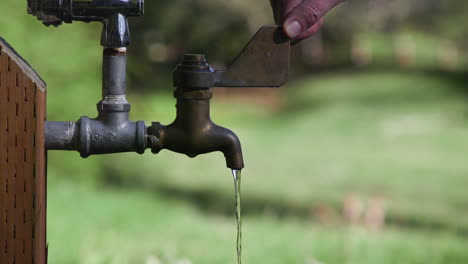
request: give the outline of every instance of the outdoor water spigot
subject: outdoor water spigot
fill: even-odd
[[[101,44],[106,47],[125,47],[129,45],[130,41],[130,36],[127,17],[134,16],[141,16],[144,12],[144,0],[28,0],[28,12],[36,17],[48,26],[52,25],[57,26],[61,25],[63,22],[68,23],[75,21],[80,21],[87,22],[98,21],[104,23],[104,28],[102,33]]]
[[[159,123],[154,123],[148,130],[148,144],[152,149],[153,153],[158,153],[163,149],[167,149],[193,157],[198,155],[216,151],[220,151],[224,153],[228,167],[235,170],[241,170],[244,166],[240,141],[232,131],[214,124],[210,118],[210,101],[212,97],[211,87],[279,87],[287,83],[289,70],[290,44],[289,40],[283,36],[281,29],[277,26],[263,26],[247,45],[232,65],[225,71],[215,71],[207,62],[204,55],[198,54],[188,54],[184,55],[181,62],[176,68],[173,74],[175,90],[174,94],[177,99],[177,115],[175,121],[168,126],[164,126]]]
[[[202,154],[218,151],[224,152],[228,168],[241,170],[244,166],[240,142],[236,135],[231,131],[225,128],[219,126],[212,122],[210,116],[210,101],[212,97],[212,93],[209,88],[193,89],[195,87],[177,86],[174,95],[177,99],[177,115],[175,121],[168,126],[164,126],[159,123],[155,123],[148,129],[148,133],[153,142],[149,143],[153,153],[159,153],[160,150],[165,149],[184,154],[192,158]],[[200,71],[200,73],[208,73],[213,72],[211,68],[206,62],[204,55],[186,54],[177,68],[175,72],[175,76],[181,71]]]

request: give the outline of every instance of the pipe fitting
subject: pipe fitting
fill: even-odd
[[[79,122],[80,126],[80,142],[78,151],[83,158],[89,157],[90,155],[129,152],[136,152],[140,154],[144,154],[146,147],[146,127],[144,122],[140,121],[136,122],[132,122],[128,120],[124,121],[118,121],[116,120],[109,122],[97,119],[91,119],[87,117],[82,117]]]
[[[119,118],[109,121],[97,119],[93,119],[86,117],[81,117],[78,122],[53,122],[47,121],[45,127],[45,146],[47,150],[77,150],[84,159],[92,155],[106,154],[128,152],[135,152],[141,154],[145,153],[147,138],[145,122],[140,121],[136,122],[132,122],[128,120],[124,121],[118,121]]]
[[[28,0],[28,13],[34,15],[46,25],[48,26],[52,25],[57,26],[61,25],[63,22],[67,23],[71,23],[74,21],[82,21],[86,22],[97,21],[102,21],[114,15],[119,14],[127,16],[142,16],[144,13],[144,0]]]
[[[57,27],[63,23],[72,23],[73,21],[94,22],[92,21],[102,22],[104,26],[101,39],[101,44],[106,47],[122,47],[130,45],[130,35],[127,17],[136,16],[142,16],[144,13],[144,0],[28,0],[28,13],[34,15],[47,26],[53,25]]]
[[[146,125],[143,121],[133,122],[129,120],[129,113],[131,107],[126,98],[126,48],[105,48],[103,54],[103,65],[102,100],[97,104],[98,116],[94,119],[87,117],[81,117],[78,122],[46,122],[46,148],[49,150],[76,150],[80,152],[81,156],[85,158],[91,155],[100,154],[106,154],[124,152],[136,152],[143,155],[147,145]]]

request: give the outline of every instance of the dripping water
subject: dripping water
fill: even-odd
[[[242,228],[241,207],[241,171],[239,170],[232,170],[232,172],[234,180],[235,200],[236,208],[237,230],[237,256],[238,264],[241,264],[242,246]]]

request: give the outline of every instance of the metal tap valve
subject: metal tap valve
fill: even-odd
[[[124,47],[129,45],[130,37],[128,26],[127,17],[134,16],[141,16],[144,12],[144,0],[28,0],[28,13],[32,14],[42,21],[44,25],[48,26],[52,25],[57,26],[61,25],[63,22],[68,23],[75,21],[91,22],[95,21],[102,22],[104,26],[101,42],[104,47]]]
[[[214,70],[208,63],[203,54],[185,54],[175,70],[173,76],[175,90],[174,95],[177,100],[177,113],[175,121],[167,127],[155,122],[147,131],[150,141],[148,145],[154,153],[159,153],[162,149],[166,149],[193,157],[198,155],[216,151],[223,151],[228,168],[240,170],[244,167],[241,145],[237,135],[230,130],[215,124],[210,117],[210,103],[212,96],[211,87],[279,87],[285,84],[288,80],[290,53],[290,41],[282,35],[282,30],[277,26],[263,26],[247,45],[232,65],[225,71]]]

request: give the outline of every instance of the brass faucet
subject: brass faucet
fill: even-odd
[[[225,156],[227,167],[236,170],[241,170],[244,166],[241,144],[237,136],[230,130],[219,126],[212,122],[210,115],[210,101],[212,97],[211,87],[279,87],[287,82],[289,66],[289,40],[283,37],[280,29],[276,26],[265,26],[258,32],[227,71],[215,71],[207,62],[204,54],[187,54],[183,56],[181,62],[174,71],[174,80],[177,114],[175,121],[168,126],[164,126],[157,122],[148,129],[148,144],[154,153],[159,153],[162,149],[166,149],[193,157],[210,152],[221,151]]]
[[[199,155],[216,151],[220,151],[224,153],[228,168],[241,170],[240,169],[244,168],[241,146],[239,139],[233,132],[228,129],[219,126],[212,122],[210,115],[210,101],[212,97],[212,93],[209,88],[203,89],[196,89],[193,87],[177,87],[174,94],[177,99],[177,113],[175,121],[168,126],[164,126],[159,123],[155,123],[148,129],[149,141],[148,145],[152,148],[153,153],[158,153],[163,149],[167,149],[176,152],[181,153],[193,158]],[[190,69],[204,71],[211,71],[211,67],[207,64],[203,55],[184,55],[182,62],[176,69],[176,75],[180,68]]]

